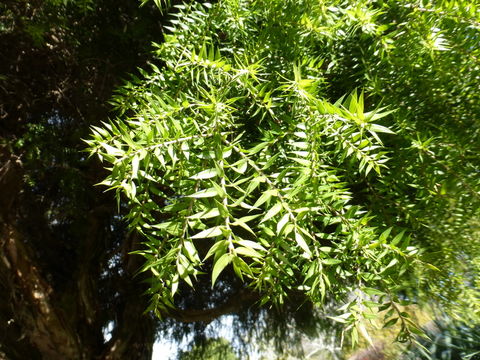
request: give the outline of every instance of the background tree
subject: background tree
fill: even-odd
[[[131,277],[141,263],[127,255],[135,246],[135,237],[126,235],[123,225],[115,215],[113,199],[92,186],[99,181],[100,168],[95,161],[86,161],[80,137],[87,136],[89,126],[106,117],[109,109],[107,102],[114,87],[119,85],[122,77],[147,61],[151,40],[161,38],[160,17],[153,7],[138,8],[138,4],[128,1],[4,1],[0,6],[0,41],[2,49],[0,56],[0,169],[1,198],[0,279],[0,357],[10,359],[37,359],[150,358],[155,331],[152,319],[146,316],[139,322],[146,305],[138,297],[144,287]],[[112,340],[106,343],[102,333],[109,323],[113,326]]]

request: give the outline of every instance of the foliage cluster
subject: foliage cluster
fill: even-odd
[[[457,294],[466,290],[473,315],[478,314],[480,300],[474,287],[478,244],[474,228],[479,206],[478,149],[480,103],[476,89],[480,72],[478,53],[479,8],[466,1],[321,1],[305,0],[261,1],[226,0],[215,3],[193,3],[176,5],[164,43],[155,46],[158,62],[124,85],[113,100],[120,117],[93,129],[88,143],[91,153],[99,155],[110,175],[101,183],[116,192],[119,203],[126,198],[130,227],[144,236],[144,270],[150,274],[151,309],[159,316],[174,308],[175,297],[184,282],[194,288],[198,279],[210,273],[213,287],[230,270],[250,289],[259,294],[260,304],[284,304],[294,293],[317,305],[333,301],[339,308],[329,316],[351,330],[353,343],[361,334],[369,338],[362,321],[373,316],[372,309],[386,310],[385,325],[401,324],[400,341],[421,332],[399,305],[433,296],[444,302],[463,301]]]

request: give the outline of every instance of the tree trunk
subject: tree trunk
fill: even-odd
[[[22,190],[23,169],[21,161],[13,155],[4,155],[4,165],[0,167],[0,226],[0,290],[3,298],[0,304],[0,359],[22,360],[27,359],[63,360],[118,359],[151,359],[155,333],[154,321],[149,315],[143,315],[147,299],[141,296],[144,290],[138,279],[133,279],[133,275],[140,265],[139,258],[128,254],[137,245],[135,241],[126,241],[123,247],[126,273],[119,279],[118,288],[121,293],[120,301],[113,309],[115,320],[112,339],[107,342],[102,335],[106,322],[99,299],[99,293],[102,289],[98,282],[99,262],[105,249],[100,245],[102,223],[101,208],[90,212],[88,216],[86,236],[79,251],[78,264],[71,264],[71,270],[77,269],[71,277],[74,281],[60,291],[51,285],[52,279],[35,257],[29,240],[18,223],[19,209],[16,204]]]

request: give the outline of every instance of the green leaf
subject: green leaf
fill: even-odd
[[[249,194],[258,187],[260,183],[265,182],[265,177],[263,176],[256,176],[258,177],[254,177],[250,182],[250,183],[245,192],[245,196],[251,195]]]
[[[243,228],[252,234],[252,235],[257,236],[256,232],[244,221],[242,220],[243,218],[239,219],[238,219],[233,223],[230,225],[235,226],[239,226]],[[256,217],[261,216],[259,215],[253,215]]]
[[[218,194],[215,188],[211,188],[207,189],[201,190],[193,194],[189,195],[187,195],[187,197],[194,198],[208,198],[217,196]]]
[[[209,179],[217,176],[218,174],[217,169],[213,168],[214,169],[208,169],[200,172],[190,177],[190,179],[196,180],[205,179]]]
[[[382,296],[386,294],[384,292],[377,289],[372,288],[368,287],[362,287],[362,291],[366,293],[367,295],[372,296]]]
[[[397,258],[393,258],[395,259],[392,259],[384,269],[385,270],[397,264],[398,263],[398,259]]]
[[[189,259],[193,262],[199,262],[200,260],[196,249],[193,243],[189,241],[185,241],[183,244],[184,247],[188,255]]]
[[[383,328],[386,328],[391,327],[397,323],[398,319],[399,318],[394,318],[389,320],[384,324]]]
[[[346,323],[348,318],[350,318],[351,314],[352,313],[346,313],[336,316],[326,316],[329,318],[337,322],[344,323]]]
[[[395,134],[395,132],[394,132],[388,128],[384,126],[376,124],[372,124],[369,126],[369,130],[376,132],[392,134]]]
[[[362,323],[358,323],[357,326],[357,328],[360,333],[368,342],[372,347],[373,345],[373,341],[364,324]]]
[[[198,233],[191,237],[191,239],[195,239],[208,238],[219,236],[223,234],[223,231],[226,229],[222,226],[216,226],[202,231]]]
[[[381,243],[385,243],[392,229],[392,227],[391,227],[387,229],[380,235],[379,240]]]
[[[216,217],[220,215],[220,212],[218,208],[211,208],[213,209],[206,210],[187,217],[187,219],[205,219],[212,218]]]
[[[304,239],[300,233],[296,232],[295,233],[295,240],[298,246],[302,249],[310,256],[311,256],[311,251],[309,247]]]
[[[233,164],[232,169],[236,172],[240,174],[244,174],[246,171],[248,167],[248,163],[247,159],[243,158],[242,159],[237,162],[238,163]]]
[[[124,151],[120,149],[114,147],[108,144],[101,142],[100,143],[100,144],[106,151],[108,155],[116,156],[117,157],[122,156],[124,155]]]
[[[223,198],[227,196],[227,195],[224,188],[218,184],[212,181],[210,181],[211,184],[216,191],[219,197]]]
[[[248,153],[253,155],[259,152],[264,149],[270,145],[270,142],[264,142],[257,144],[257,145],[250,149],[248,149]]]
[[[272,189],[265,191],[257,200],[252,207],[257,208],[262,205],[266,202],[270,200],[272,196],[276,195],[278,194],[277,190],[273,189]]]
[[[232,255],[228,253],[224,254],[215,262],[212,273],[212,289],[219,275],[232,260],[233,255]]]
[[[311,162],[310,160],[309,160],[295,157],[290,159],[292,160],[302,165],[302,166],[309,167],[310,167],[312,163]]]
[[[256,242],[248,240],[238,240],[237,243],[245,247],[250,248],[256,249],[262,251],[266,251],[266,249],[260,244]]]
[[[276,203],[273,207],[269,209],[269,210],[261,221],[260,223],[267,221],[272,218],[279,213],[282,209],[283,208],[281,203]]]
[[[401,232],[395,236],[395,238],[389,243],[392,245],[397,245],[402,239],[404,235],[405,231],[403,231]]]
[[[439,268],[427,262],[423,264],[428,268],[432,270],[437,271],[439,272],[440,270]]]
[[[288,222],[290,215],[289,213],[286,213],[280,220],[277,224],[276,229],[277,235],[280,235],[285,226]]]
[[[167,222],[152,225],[152,228],[163,230],[172,235],[178,235],[180,234],[181,224],[177,222],[171,221]]]
[[[307,134],[305,132],[301,131],[302,132],[294,132],[294,135],[303,139],[306,139],[307,138]]]
[[[253,249],[248,247],[239,247],[235,248],[235,253],[249,257],[256,258],[262,258],[262,256],[260,253]]]
[[[289,144],[289,145],[302,149],[306,149],[304,150],[308,149],[309,145],[307,142],[293,142]]]
[[[138,155],[135,155],[132,160],[132,178],[137,178],[138,176],[138,172],[140,159]]]
[[[328,258],[324,259],[322,259],[322,263],[328,265],[336,265],[342,263],[342,261],[338,259]]]
[[[213,255],[218,253],[218,254],[222,253],[221,254],[225,253],[229,243],[228,240],[219,240],[210,248],[204,259],[205,260],[212,256]],[[217,258],[220,256],[216,256]]]
[[[236,220],[231,224],[233,225],[239,225],[241,223],[246,223],[259,217],[262,214],[254,214],[256,215],[251,215],[242,217]]]

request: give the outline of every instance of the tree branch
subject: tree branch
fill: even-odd
[[[173,309],[166,315],[176,320],[187,323],[196,322],[204,322],[209,323],[219,317],[225,315],[235,313],[244,308],[250,306],[259,299],[259,295],[251,290],[245,289],[241,289],[230,297],[221,305],[215,308],[201,309]]]

